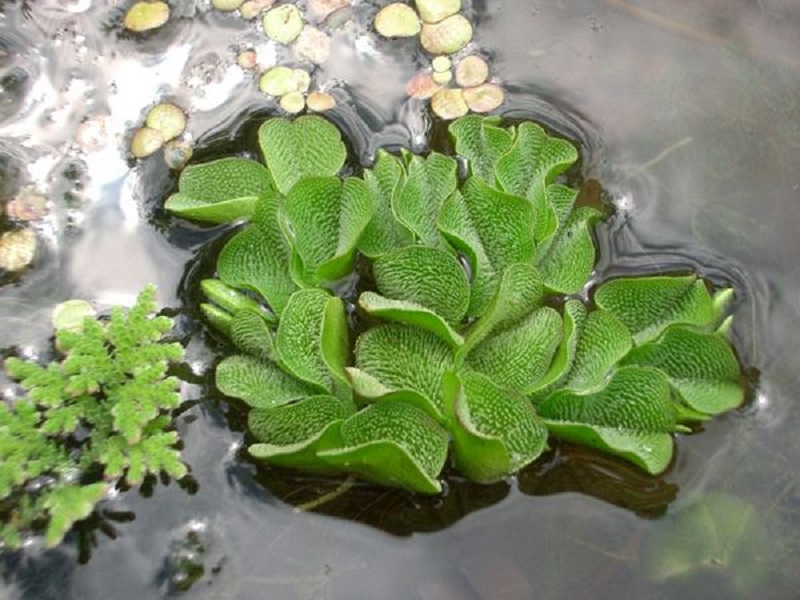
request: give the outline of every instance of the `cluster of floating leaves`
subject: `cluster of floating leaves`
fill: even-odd
[[[579,157],[573,145],[528,122],[506,129],[496,117],[465,116],[449,126],[456,152],[467,164],[467,177],[460,179],[455,158],[434,152],[426,157],[380,151],[374,165],[359,177],[340,177],[347,153],[337,128],[320,117],[306,116],[294,120],[270,119],[259,128],[259,139],[265,165],[250,159],[229,158],[187,167],[165,208],[183,217],[220,224],[249,218],[250,224],[225,245],[217,260],[217,278],[202,283],[209,301],[201,306],[209,322],[231,340],[239,352],[218,365],[215,378],[220,391],[250,405],[249,429],[258,442],[248,449],[251,455],[270,464],[317,473],[350,473],[371,481],[425,493],[440,492],[439,476],[448,463],[465,476],[480,483],[500,480],[534,462],[546,449],[549,435],[591,447],[626,459],[653,475],[664,471],[674,457],[674,434],[691,431],[685,426],[739,406],[744,398],[740,367],[726,336],[731,320],[723,318],[733,290],[712,291],[695,275],[622,278],[588,289],[597,257],[592,232],[602,213],[577,203],[577,191],[556,181]],[[355,287],[359,299],[350,307],[332,292]]]

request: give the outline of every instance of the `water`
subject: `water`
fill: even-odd
[[[705,0],[691,3],[615,0],[474,2],[478,44],[492,56],[492,70],[512,88],[505,116],[535,118],[582,144],[582,177],[599,181],[618,212],[601,230],[600,278],[622,272],[697,270],[714,281],[730,281],[737,289],[735,340],[757,383],[748,406],[710,422],[701,435],[680,438],[677,461],[663,478],[648,478],[635,469],[583,449],[560,446],[509,484],[480,486],[452,479],[446,497],[427,499],[360,486],[308,514],[292,509],[334,489],[338,483],[290,479],[245,461],[242,450],[243,414],[214,395],[208,374],[219,343],[205,336],[191,304],[179,315],[180,332],[189,346],[183,394],[191,401],[177,421],[193,476],[181,486],[157,483],[115,495],[56,550],[44,551],[34,544],[24,553],[3,558],[0,597],[15,599],[157,598],[181,594],[189,598],[489,599],[736,598],[713,570],[680,586],[653,584],[639,559],[647,536],[674,527],[673,518],[709,492],[723,491],[755,506],[768,542],[754,557],[763,575],[743,597],[790,600],[800,587],[800,487],[796,466],[800,457],[796,324],[800,315],[800,95],[800,5],[791,0]],[[156,99],[171,99],[190,109],[190,133],[203,160],[242,146],[254,151],[253,128],[270,110],[249,76],[233,67],[235,49],[264,41],[256,31],[233,17],[207,12],[207,2],[174,1],[172,21],[163,29],[138,39],[118,32],[124,6],[109,2],[39,0],[0,3],[0,164],[4,197],[30,185],[51,198],[52,212],[36,226],[41,246],[32,269],[20,277],[4,276],[0,290],[0,346],[43,352],[50,334],[49,312],[58,301],[81,296],[104,306],[129,302],[145,282],[155,282],[164,306],[180,308],[190,301],[225,231],[172,221],[159,207],[176,180],[158,157],[134,165],[125,155],[126,137]],[[403,83],[414,70],[413,47],[348,36],[346,28],[336,36],[331,64],[319,75],[322,82],[341,82],[334,121],[345,130],[354,160],[365,161],[381,146],[425,148],[433,123],[420,103],[403,101]],[[107,144],[79,144],[79,127],[86,119],[106,132]]]

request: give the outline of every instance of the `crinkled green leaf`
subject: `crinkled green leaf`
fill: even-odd
[[[234,356],[224,359],[216,368],[216,385],[223,394],[242,400],[250,406],[256,408],[268,408],[282,405],[315,393],[314,388],[290,376],[275,364],[247,356]]]
[[[662,331],[672,324],[681,324],[694,325],[702,327],[713,326],[718,317],[714,302],[703,281],[694,275],[680,277],[674,276],[664,276],[629,278],[612,280],[600,286],[595,293],[594,299],[597,306],[610,312],[624,323],[632,333],[636,343],[640,344],[658,337]]]
[[[352,270],[356,244],[374,213],[373,199],[365,183],[359,179],[349,178],[343,181],[334,177],[314,177],[300,180],[289,192],[285,201],[284,210],[290,225],[292,242],[304,266],[316,279],[333,281],[342,277]]]
[[[739,363],[730,345],[724,337],[715,333],[702,333],[683,326],[668,327],[659,339],[636,348],[625,359],[623,363],[657,368],[664,372],[683,400],[694,410],[709,414],[718,414],[737,407],[745,400]]]
[[[438,226],[451,243],[468,257],[472,271],[472,289],[468,315],[481,316],[486,312],[496,292],[505,269],[515,263],[527,263],[533,260],[535,252],[533,233],[534,216],[531,204],[523,198],[506,194],[492,188],[480,179],[472,176],[465,184],[461,193],[454,194],[443,205]]]
[[[498,126],[502,120],[498,117],[482,117],[474,115],[470,115],[458,119],[449,126],[450,135],[454,139],[456,153],[468,160],[472,174],[481,178],[490,185],[495,185],[496,181],[495,169],[500,158],[510,150],[514,142],[512,133]]]
[[[497,290],[484,315],[470,329],[464,346],[458,350],[456,357],[457,361],[461,361],[465,355],[494,330],[514,322],[520,319],[540,306],[543,298],[543,286],[537,270],[532,265],[524,263],[515,263],[506,268],[502,276]]]
[[[532,391],[535,395],[533,399],[537,401],[543,400],[552,391],[559,387],[568,375],[574,362],[579,340],[586,322],[588,315],[587,307],[579,300],[569,300],[564,304],[563,323],[563,331],[561,342],[548,371]]]
[[[286,370],[297,378],[329,392],[332,388],[332,376],[322,352],[322,331],[326,311],[331,295],[322,289],[309,289],[299,291],[292,295],[280,320],[275,341],[275,347],[281,364]],[[328,357],[336,360],[334,348]]]
[[[441,492],[441,484],[436,479],[444,466],[447,456],[449,439],[446,431],[427,415],[414,407],[400,403],[381,403],[369,407],[347,419],[341,426],[343,448],[319,452],[319,457],[332,466],[355,474],[365,479],[389,486],[400,487],[425,494],[436,494]]]
[[[414,243],[414,237],[411,231],[398,220],[393,211],[393,202],[405,184],[405,168],[400,159],[381,149],[372,169],[365,170],[363,175],[364,181],[371,193],[375,207],[375,214],[363,233],[358,245],[358,250],[367,257],[376,258],[397,249]]]
[[[435,152],[426,157],[411,156],[407,169],[407,177],[405,183],[394,198],[393,211],[398,220],[425,246],[447,249],[436,225],[444,201],[455,192],[457,185],[457,164],[454,159]]]
[[[373,265],[373,272],[378,291],[387,298],[419,304],[438,314],[447,322],[458,323],[464,318],[469,304],[470,294],[469,282],[464,269],[453,254],[433,248],[413,246],[401,249],[376,260]]]
[[[224,158],[210,162],[189,166],[184,169],[179,180],[179,191],[168,198],[165,204],[166,209],[182,217],[215,223],[224,223],[251,217],[254,213],[257,201],[261,196],[273,190],[269,173],[265,167],[254,160],[237,158]]]
[[[441,388],[443,374],[453,368],[453,357],[449,345],[431,332],[406,325],[396,324],[388,324],[372,328],[359,337],[355,350],[355,359],[356,367],[370,375],[384,386],[389,391],[411,390],[424,396],[441,410],[442,404]]]
[[[259,142],[267,166],[280,193],[286,195],[298,181],[310,177],[321,177],[337,175],[343,166],[346,158],[346,149],[343,143],[338,129],[320,116],[302,116],[291,121],[281,118],[274,118],[267,121],[260,127],[258,132]]]
[[[470,479],[481,482],[492,482],[500,480],[533,462],[546,448],[547,430],[526,398],[500,387],[483,375],[475,373],[466,373],[461,376],[463,385],[455,401],[455,422],[451,429],[454,441],[454,456],[456,468]]]
[[[547,372],[556,351],[561,341],[562,331],[562,323],[559,315],[553,308],[545,307],[536,310],[520,321],[506,328],[495,332],[469,353],[464,364],[469,369],[485,375],[505,388],[522,393],[529,393]]]
[[[562,294],[576,294],[582,290],[591,276],[595,265],[596,251],[592,233],[592,225],[603,216],[593,208],[584,207],[576,209],[555,234],[547,249],[536,261],[546,287],[551,291]]]
[[[630,350],[633,344],[631,334],[620,320],[601,308],[589,313],[580,331],[570,372],[560,386],[574,390],[587,390],[601,385],[608,374]]]
[[[248,427],[258,442],[247,449],[252,456],[278,466],[313,472],[328,472],[333,470],[316,455],[320,451],[342,446],[339,427],[342,421],[354,413],[356,407],[333,396],[321,395],[306,398],[295,403],[275,408],[251,410],[248,416]]]
[[[370,314],[383,319],[413,326],[432,332],[456,349],[464,343],[464,339],[438,314],[426,307],[413,302],[389,299],[372,292],[364,292],[359,299],[359,305]]]
[[[279,198],[274,195],[265,195],[259,201],[251,224],[231,239],[222,250],[217,261],[218,274],[223,283],[231,287],[248,289],[261,295],[275,314],[280,315],[293,292],[297,290],[297,286],[292,279],[289,272],[290,249],[278,223]]]
[[[263,360],[270,360],[274,361],[276,357],[272,332],[270,331],[260,313],[248,308],[237,312],[231,321],[230,332],[230,337],[235,346],[241,351]]]

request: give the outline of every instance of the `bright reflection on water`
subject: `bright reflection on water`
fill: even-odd
[[[179,593],[191,598],[493,599],[736,598],[712,570],[680,586],[652,584],[639,560],[644,540],[709,491],[724,491],[756,506],[769,543],[757,556],[763,575],[743,597],[781,600],[796,597],[800,543],[798,344],[800,281],[800,6],[795,0],[705,0],[689,3],[619,0],[474,2],[478,44],[492,55],[493,70],[512,89],[505,115],[536,118],[582,144],[584,178],[600,180],[618,213],[599,232],[603,254],[597,277],[626,272],[695,269],[714,280],[733,282],[738,292],[735,336],[742,359],[759,373],[751,404],[706,425],[703,434],[680,438],[677,462],[663,478],[652,479],[621,463],[581,449],[560,447],[509,484],[478,486],[451,479],[446,498],[426,499],[359,486],[311,514],[293,509],[335,489],[339,482],[297,481],[255,468],[242,456],[243,415],[211,394],[206,373],[215,360],[214,342],[202,336],[193,307],[179,317],[179,333],[189,346],[183,394],[194,402],[178,419],[193,480],[116,494],[58,550],[44,551],[34,539],[26,551],[0,561],[0,598],[39,600],[157,598]],[[158,157],[133,165],[126,156],[127,136],[153,102],[168,98],[190,109],[189,131],[201,160],[229,151],[234,140],[251,144],[254,127],[269,108],[251,76],[235,67],[235,50],[253,45],[265,66],[280,57],[256,29],[233,17],[208,12],[208,1],[176,0],[169,25],[139,40],[118,32],[125,3],[42,0],[0,3],[0,166],[4,198],[29,185],[50,197],[53,210],[36,226],[41,246],[32,269],[20,278],[3,278],[0,290],[0,347],[19,346],[36,355],[46,348],[52,305],[71,297],[85,297],[103,306],[128,303],[145,282],[155,282],[163,305],[177,307],[193,297],[195,281],[208,271],[219,229],[205,229],[168,219],[159,206],[176,181]],[[333,85],[339,104],[331,118],[346,131],[355,158],[366,162],[381,146],[425,148],[433,125],[422,103],[404,101],[403,86],[418,58],[413,45],[383,42],[346,28],[335,34],[331,62],[319,76],[321,86]]]

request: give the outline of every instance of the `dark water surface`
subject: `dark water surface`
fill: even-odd
[[[680,436],[676,464],[660,479],[588,450],[559,446],[510,483],[484,487],[450,478],[446,497],[429,499],[360,485],[310,513],[295,509],[333,490],[338,482],[293,479],[247,462],[243,450],[243,413],[215,395],[208,373],[219,348],[196,321],[195,285],[208,270],[223,229],[203,229],[167,217],[159,206],[176,181],[158,156],[134,165],[124,154],[129,133],[156,99],[172,99],[190,110],[190,131],[201,159],[253,144],[254,125],[272,110],[251,78],[234,65],[235,49],[264,39],[252,24],[209,11],[206,1],[172,0],[173,19],[162,29],[141,37],[119,34],[125,3],[94,0],[0,1],[0,190],[5,198],[30,185],[49,196],[53,206],[47,218],[36,226],[41,246],[32,268],[20,278],[0,274],[0,347],[17,346],[34,354],[47,348],[51,307],[67,298],[84,297],[102,306],[129,302],[147,281],[158,284],[162,305],[181,311],[178,322],[188,346],[184,391],[188,406],[178,420],[192,477],[181,485],[157,483],[114,495],[58,549],[46,551],[37,542],[0,560],[0,598],[27,600],[149,599],[177,595],[198,599],[559,600],[733,598],[789,600],[800,597],[800,358],[800,4],[795,0],[706,0],[691,2],[607,0],[475,1],[470,10],[477,24],[477,42],[492,58],[493,72],[512,89],[504,115],[538,119],[582,145],[582,177],[600,181],[617,212],[598,234],[602,252],[598,279],[624,272],[696,270],[715,281],[732,283],[737,291],[735,338],[738,350],[757,382],[748,406],[709,422],[700,435]],[[333,120],[345,130],[355,160],[368,161],[378,147],[404,145],[422,151],[435,125],[421,103],[404,100],[403,84],[416,68],[413,47],[381,42],[347,27],[336,34],[332,59],[319,78],[340,84]],[[682,513],[706,495],[719,492],[734,496],[758,515],[758,534],[747,540],[756,574],[738,591],[718,563],[686,582],[659,584],[649,577],[642,555],[649,538],[672,529]],[[81,144],[80,124],[88,119],[105,125],[106,145]]]

